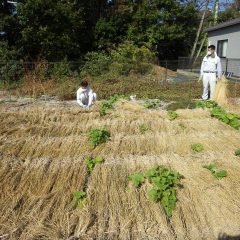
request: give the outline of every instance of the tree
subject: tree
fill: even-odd
[[[69,59],[77,58],[83,53],[87,51],[89,40],[84,31],[84,17],[83,8],[74,0],[63,1],[53,0],[50,1],[46,0],[25,0],[20,4],[18,9],[19,15],[18,17],[21,34],[21,38],[18,43],[18,46],[23,46],[23,54],[31,59],[41,58],[45,58],[49,60],[60,60],[66,57]]]

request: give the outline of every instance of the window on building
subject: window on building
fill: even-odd
[[[219,57],[226,58],[227,54],[227,52],[228,40],[219,40],[217,44],[217,54]]]

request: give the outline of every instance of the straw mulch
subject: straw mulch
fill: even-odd
[[[137,105],[124,102],[118,102],[116,110],[103,117],[99,116],[97,106],[89,112],[79,110],[78,106],[50,106],[38,104],[29,106],[17,112],[7,109],[1,104],[0,128],[0,239],[137,239],[215,239],[223,235],[233,236],[240,235],[240,158],[234,155],[234,151],[240,147],[240,133],[219,121],[210,117],[208,110],[178,110],[179,118],[173,121],[169,121],[166,111],[149,110]],[[178,200],[173,216],[169,221],[160,204],[150,202],[146,195],[149,186],[146,184],[139,189],[135,189],[129,181],[128,176],[136,171],[143,171],[156,165],[164,165],[181,173],[185,177],[182,181],[183,188],[179,189],[177,194]],[[88,138],[88,132],[93,128],[105,126],[111,132],[111,140],[97,147],[93,150],[90,145]],[[99,155],[105,157],[105,162],[96,166],[91,174],[88,173],[83,159],[88,154]],[[215,161],[221,169],[226,169],[229,175],[221,180],[215,179],[208,170],[201,167]],[[76,209],[73,193],[84,189],[87,193],[87,203],[84,207]],[[201,153],[193,153],[191,149],[191,143],[202,143],[205,150]],[[145,133],[141,133],[139,127],[142,123],[149,127]],[[187,127],[183,129],[179,126],[180,122]]]

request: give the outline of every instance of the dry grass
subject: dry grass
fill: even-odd
[[[6,108],[4,104],[0,104],[0,192],[0,239],[138,239],[215,239],[222,233],[233,235],[240,235],[240,184],[240,159],[234,155],[234,151],[240,147],[240,133],[216,119],[210,119],[208,110],[178,110],[179,118],[173,121],[169,121],[166,111],[149,110],[137,105],[126,102],[118,102],[116,110],[100,118],[97,105],[89,112],[79,109],[77,105],[64,106],[35,104],[15,111],[15,108]],[[165,165],[181,173],[185,177],[182,181],[184,187],[178,191],[178,200],[172,219],[168,220],[160,204],[149,202],[146,195],[149,186],[145,185],[137,191],[129,182],[127,177],[135,171],[142,171],[156,165]],[[87,135],[91,128],[106,126],[111,134],[111,141],[101,145],[93,150],[90,146]],[[88,175],[83,159],[91,153],[105,157],[105,163],[96,166],[91,175]],[[228,177],[218,181],[202,166],[215,161],[220,167],[228,171]],[[88,204],[79,210],[74,208],[73,192],[86,189],[88,197]],[[193,153],[190,146],[196,142],[202,143],[204,147],[204,152],[199,154]],[[138,127],[142,124],[148,125],[150,130],[141,135]],[[179,123],[183,123],[187,129],[179,128]]]

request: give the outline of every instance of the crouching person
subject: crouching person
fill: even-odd
[[[77,103],[83,108],[89,109],[93,104],[96,100],[96,93],[94,93],[92,89],[89,86],[87,81],[82,81],[80,85],[80,87],[77,91]]]

